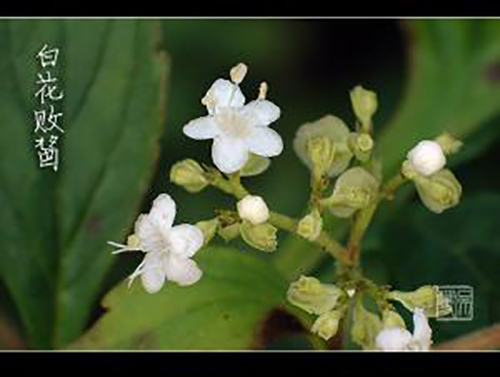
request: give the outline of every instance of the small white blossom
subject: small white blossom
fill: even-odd
[[[143,287],[149,293],[155,293],[159,291],[167,279],[183,286],[194,284],[201,278],[202,272],[191,258],[200,249],[204,242],[203,233],[195,226],[188,224],[173,225],[176,212],[176,204],[168,194],[161,194],[154,200],[151,211],[147,214],[140,214],[135,224],[134,235],[130,236],[126,245],[110,242],[109,244],[118,248],[114,253],[136,250],[142,250],[145,254],[144,259],[129,278],[131,284],[136,277],[141,276]]]
[[[242,199],[237,204],[238,213],[241,219],[247,220],[256,225],[266,222],[269,217],[269,211],[267,206],[265,202],[262,197],[258,196],[248,195]]]
[[[446,163],[446,157],[441,147],[436,141],[425,140],[420,142],[408,153],[407,158],[415,170],[422,175],[427,176],[434,174],[443,168]]]
[[[249,152],[265,157],[271,157],[279,155],[283,149],[283,142],[279,134],[268,126],[280,117],[280,108],[273,103],[262,98],[252,101],[245,105],[245,98],[237,83],[222,79],[217,79],[201,101],[207,108],[209,115],[192,120],[183,127],[183,131],[187,136],[197,140],[213,139],[212,156],[214,163],[218,169],[225,173],[232,173],[242,169],[249,157]],[[234,79],[242,79],[247,70],[239,69],[233,72]]]
[[[413,335],[407,330],[401,327],[390,327],[383,330],[377,335],[376,342],[377,347],[381,350],[388,351],[418,350],[423,351],[429,350],[432,343],[431,337],[432,335],[432,331],[428,323],[427,318],[423,309],[415,309],[413,317],[414,325]]]

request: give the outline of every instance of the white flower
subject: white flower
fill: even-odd
[[[259,196],[247,195],[237,203],[238,213],[241,219],[247,220],[256,225],[266,222],[269,217],[269,211],[267,206],[263,198]]]
[[[432,335],[432,331],[428,323],[427,318],[423,309],[415,309],[413,317],[414,325],[413,335],[407,330],[401,327],[390,327],[383,330],[377,335],[376,342],[377,347],[382,350],[387,351],[417,350],[424,351],[429,350],[432,343],[431,337]]]
[[[446,163],[446,158],[441,147],[436,141],[425,140],[420,142],[408,153],[407,157],[414,169],[419,173],[425,176],[431,175],[442,169]]]
[[[195,261],[191,259],[204,243],[203,234],[199,228],[189,224],[184,224],[172,226],[176,213],[176,204],[168,194],[161,194],[154,200],[151,211],[147,214],[140,214],[136,222],[134,235],[130,236],[126,245],[110,242],[108,243],[118,248],[114,253],[136,250],[146,252],[143,260],[130,277],[129,286],[137,276],[141,276],[143,287],[149,293],[155,293],[159,291],[167,279],[180,285],[185,286],[193,284],[201,278],[202,274]]]
[[[278,119],[280,115],[280,108],[269,101],[262,98],[252,101],[245,105],[245,98],[237,83],[222,79],[217,79],[201,101],[207,108],[209,115],[191,121],[183,127],[183,132],[188,136],[197,140],[214,139],[212,147],[212,158],[218,169],[225,173],[232,173],[241,169],[248,160],[249,152],[265,157],[271,157],[279,155],[283,149],[283,143],[279,134],[267,126]],[[239,74],[239,80],[243,74]]]

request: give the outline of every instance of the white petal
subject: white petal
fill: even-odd
[[[154,222],[156,226],[163,231],[165,231],[171,228],[176,214],[176,204],[168,194],[160,194],[153,202],[152,208],[149,214],[149,217],[153,223]]]
[[[403,328],[399,327],[391,327],[383,330],[377,335],[376,339],[376,343],[377,347],[381,350],[388,351],[393,351],[404,350],[408,349],[408,346],[412,340],[412,336],[410,332]]]
[[[166,262],[167,254],[159,252],[152,252],[146,254],[144,260],[144,266],[142,269],[141,278],[142,284],[145,290],[149,293],[155,293],[159,291],[162,287],[165,281],[166,275]]]
[[[202,272],[197,265],[196,262],[188,258],[184,258],[176,256],[175,254],[171,254],[169,258],[168,263],[166,267],[166,271],[168,280],[175,282],[181,286],[185,286],[193,284],[197,282],[202,276]]]
[[[416,308],[414,312],[413,319],[414,323],[413,340],[418,343],[418,349],[424,350],[428,350],[432,342],[431,338],[432,336],[432,330],[429,325],[424,309],[420,309]]]
[[[228,80],[222,79],[218,79],[213,84],[206,94],[202,101],[206,106],[210,114],[216,113],[219,108],[226,107],[239,107],[243,106],[245,102],[245,98],[238,85],[235,84]]]
[[[212,116],[207,116],[192,120],[183,127],[184,134],[191,138],[198,140],[212,139],[219,134],[218,128]]]
[[[141,214],[138,218],[135,223],[135,233],[138,237],[140,241],[140,249],[146,252],[157,251],[161,251],[161,250],[165,243],[162,235],[155,224],[151,219],[149,215]]]
[[[280,135],[275,131],[273,129],[261,126],[258,126],[253,128],[250,136],[245,139],[245,143],[251,152],[258,155],[265,157],[270,157],[279,155],[283,149],[283,142]]]
[[[204,240],[203,234],[201,230],[195,226],[188,224],[180,224],[182,225],[177,225],[172,228],[169,234],[169,240],[172,248],[171,251],[176,254],[180,256],[187,257],[191,257],[202,247]]]
[[[223,137],[216,137],[212,146],[212,156],[214,163],[218,169],[225,173],[232,173],[238,171],[244,166],[248,159],[248,147],[239,139]]]
[[[266,126],[275,121],[280,117],[280,108],[273,103],[267,100],[255,100],[250,102],[244,107],[243,111],[245,115],[252,119],[253,124],[259,126]]]

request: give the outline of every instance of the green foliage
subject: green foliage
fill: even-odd
[[[113,261],[106,244],[106,240],[122,238],[130,225],[152,173],[158,149],[157,142],[161,132],[161,112],[166,71],[165,56],[154,50],[156,38],[154,23],[141,21],[12,20],[0,22],[0,44],[3,48],[0,63],[0,122],[4,136],[0,140],[0,207],[0,272],[23,320],[31,347],[47,348],[64,346],[75,339],[86,325],[104,277]],[[58,77],[65,96],[62,106],[64,134],[59,137],[60,163],[59,172],[39,168],[34,145],[34,85],[39,68],[35,56],[44,44],[60,48]]]
[[[106,296],[103,303],[108,312],[74,347],[80,348],[99,349],[160,349],[183,350],[236,350],[263,346],[266,341],[265,325],[274,310],[281,309],[285,310],[285,299],[287,284],[267,261],[254,252],[248,253],[242,250],[219,247],[207,247],[198,253],[196,259],[204,273],[202,279],[194,285],[183,288],[169,282],[158,294],[147,294],[137,282],[129,290],[124,282]]]

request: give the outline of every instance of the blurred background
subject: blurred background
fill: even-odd
[[[409,147],[422,138],[432,138],[446,130],[465,140],[463,152],[452,159],[451,164],[464,189],[463,201],[460,206],[441,215],[432,214],[423,207],[410,187],[403,189],[394,204],[384,204],[367,236],[363,252],[363,267],[368,276],[380,284],[389,284],[402,290],[411,290],[425,284],[466,284],[475,288],[474,320],[464,322],[435,322],[435,343],[445,341],[497,322],[500,318],[500,309],[496,287],[499,282],[500,246],[498,212],[500,208],[498,139],[500,128],[500,22],[484,20],[311,20],[299,19],[185,20],[165,19],[155,25],[155,41],[167,52],[168,76],[162,91],[165,96],[165,116],[148,146],[158,143],[157,152],[151,152],[149,171],[134,196],[137,207],[129,210],[121,223],[102,237],[119,241],[131,228],[135,214],[149,210],[152,201],[159,193],[169,192],[178,204],[177,222],[194,222],[212,217],[214,209],[232,206],[232,199],[212,189],[193,195],[169,182],[169,169],[177,161],[188,157],[210,164],[210,143],[193,141],[182,134],[183,124],[206,113],[200,100],[216,78],[228,78],[229,69],[239,62],[245,62],[250,70],[241,87],[247,98],[257,97],[260,82],[265,81],[269,84],[268,98],[281,107],[282,115],[273,127],[284,137],[285,149],[264,174],[245,180],[250,190],[264,197],[272,209],[296,217],[302,216],[308,201],[309,173],[293,152],[292,143],[298,126],[332,113],[353,127],[355,118],[350,106],[349,90],[359,84],[378,93],[379,109],[374,119],[375,141],[381,156],[387,159],[386,174],[394,173]],[[29,325],[31,316],[22,311],[33,311],[35,307],[22,302],[22,296],[34,294],[21,288],[33,283],[15,283],[7,271],[11,267],[0,252],[0,348],[57,348],[37,326],[54,326],[56,315],[50,314],[47,324]],[[106,293],[128,275],[140,261],[141,256],[130,253],[111,260],[103,257],[98,278],[87,299],[89,303],[76,328],[60,345],[67,345],[93,325],[105,312],[99,303]],[[324,280],[331,279],[334,265],[315,249],[308,252],[306,244],[297,245],[280,235],[289,253],[279,249],[276,264],[289,281],[306,270]],[[23,56],[22,42],[36,44],[28,31],[37,21],[2,20],[0,59],[2,77],[8,77],[13,61]],[[0,177],[5,203],[9,202],[15,174],[23,175],[22,171],[6,172],[6,160],[12,166],[17,161],[3,149],[1,153],[3,171]],[[10,217],[0,217],[3,239],[15,240],[4,248],[13,251],[18,237],[9,227]],[[78,21],[80,37],[72,43],[86,44],[85,31],[106,28],[95,21]],[[75,182],[77,175],[64,178],[72,160],[67,142],[62,153],[62,181]],[[287,343],[268,343],[264,347],[308,348],[307,341],[295,339]],[[71,33],[71,20],[48,20],[42,29],[61,28]],[[101,136],[105,129],[96,127],[86,136],[91,140],[102,138],[112,143],[116,135]],[[117,193],[129,188],[111,173],[110,189]],[[72,96],[70,79],[61,68],[67,99]],[[331,226],[340,237],[345,237],[345,225],[335,221]],[[74,161],[91,154],[100,147],[88,145]],[[0,110],[1,127],[11,120],[4,105]],[[92,66],[85,50],[78,55],[82,66]],[[11,88],[7,84],[0,89],[2,99],[9,97]],[[42,178],[40,185],[57,186],[50,178]],[[54,39],[70,47],[64,36]],[[19,264],[17,274],[30,273]],[[7,127],[1,139],[10,139]],[[46,289],[56,296],[53,285]],[[72,66],[68,58],[63,67]],[[102,97],[105,104],[114,100]],[[34,81],[32,70],[27,77]]]

